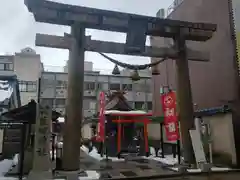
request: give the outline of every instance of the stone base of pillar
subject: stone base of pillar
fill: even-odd
[[[200,163],[199,165],[199,169],[200,168],[202,172],[211,172],[212,164],[206,163]]]
[[[27,180],[52,180],[54,179],[51,171],[35,172],[37,171],[30,171],[29,176],[28,174]]]

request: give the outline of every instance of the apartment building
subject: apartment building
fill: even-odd
[[[102,91],[108,92],[109,91],[123,90],[127,92],[125,96],[131,104],[133,108],[138,109],[144,109],[148,111],[152,111],[152,102],[151,81],[151,77],[147,76],[141,76],[141,81],[133,82],[128,75],[127,71],[123,71],[123,72],[120,76],[112,75],[108,75],[100,74],[100,72],[94,71],[89,71],[89,68],[88,71],[85,71],[84,82],[84,96],[83,105],[84,117],[90,117],[97,112],[98,108],[98,104],[99,92]],[[43,72],[41,79],[41,98],[42,102],[50,105],[59,112],[63,114],[65,113],[65,107],[67,92],[67,84],[68,74],[65,72]]]
[[[18,52],[13,55],[1,55],[0,58],[0,76],[16,76],[19,83],[21,102],[22,105],[26,104],[32,99],[36,100],[37,98],[37,83],[43,69],[43,64],[42,66],[40,55],[36,53],[33,49],[27,47]]]
[[[25,48],[13,55],[6,55],[0,56],[0,76],[16,76],[19,83],[21,102],[22,105],[27,104],[32,99],[37,100],[38,94],[38,81],[41,77],[40,94],[41,101],[51,106],[59,112],[63,114],[65,113],[65,107],[67,91],[68,68],[68,64],[64,67],[63,67],[61,72],[50,72],[44,71],[43,65],[41,61],[40,55],[30,48]],[[85,75],[84,80],[84,99],[83,104],[84,116],[87,117],[91,116],[97,112],[98,108],[98,95],[100,91],[105,91],[126,90],[126,97],[134,109],[144,109],[150,111],[152,110],[151,74],[150,70],[140,71],[141,81],[133,82],[130,77],[131,73],[129,70],[124,69],[119,76],[111,75],[104,75],[97,71],[93,71],[93,63],[85,61],[84,66]]]

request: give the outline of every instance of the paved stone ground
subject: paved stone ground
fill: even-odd
[[[81,177],[87,177],[87,173],[84,171],[90,170],[97,171],[100,175],[100,179],[112,179],[117,180],[123,178],[133,179],[142,176],[141,180],[142,179],[146,180],[145,179],[149,180],[154,179],[159,179],[164,180],[162,179],[177,180],[183,179],[196,180],[234,180],[240,180],[240,172],[233,172],[217,173],[213,173],[195,176],[187,175],[180,175],[180,173],[171,170],[165,165],[157,161],[140,158],[135,159],[130,161],[121,161],[115,162],[109,161],[107,162],[103,161],[99,161],[95,159],[87,154],[81,150],[80,165],[80,169],[83,171],[78,175]],[[171,176],[167,178],[166,176]],[[162,176],[158,177],[155,176]]]
[[[196,180],[230,180],[228,179],[235,180],[240,180],[240,172],[225,172],[205,174],[198,174],[198,176],[193,176],[189,174],[181,175],[180,173],[170,170],[169,167],[157,161],[153,160],[146,159],[140,158],[129,161],[125,161],[111,162],[113,161],[105,162],[101,162],[89,156],[85,153],[81,151],[81,170],[93,170],[97,171],[100,175],[100,179],[113,179],[117,180],[122,178],[126,178],[133,179],[137,177],[142,176],[141,180],[142,179],[149,179],[147,180],[155,179],[164,180],[162,179],[177,180],[183,179]],[[87,175],[83,173],[82,176],[86,176]],[[157,178],[153,176],[162,176]],[[165,176],[170,176],[168,178]]]
[[[86,152],[81,151],[81,156],[80,163],[81,161],[80,169],[84,171],[88,170],[92,170],[97,171],[100,175],[100,177],[104,179],[107,178],[120,178],[129,177],[146,176],[150,176],[160,174],[168,175],[169,174],[173,174],[177,173],[175,172],[163,167],[162,164],[157,161],[140,158],[137,158],[133,160],[129,161],[99,161],[91,157],[85,153]]]

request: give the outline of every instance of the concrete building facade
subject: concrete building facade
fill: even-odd
[[[200,51],[205,51],[210,53],[210,62],[197,62],[189,61],[189,69],[193,100],[196,109],[203,109],[227,105],[231,106],[232,113],[231,117],[222,119],[217,116],[218,120],[212,126],[217,129],[212,138],[218,138],[214,145],[221,143],[227,134],[218,132],[222,132],[222,127],[226,125],[229,129],[227,133],[228,137],[232,143],[225,146],[224,149],[218,149],[223,153],[227,151],[234,155],[233,159],[239,167],[240,165],[240,136],[239,129],[240,125],[239,120],[240,116],[239,111],[239,92],[240,94],[239,67],[236,49],[237,45],[233,19],[233,7],[232,0],[184,0],[179,5],[172,9],[171,13],[167,17],[171,19],[195,22],[203,22],[217,24],[217,30],[209,41],[205,42],[187,42],[187,47]],[[176,66],[174,60],[170,59],[158,66],[158,68],[162,75],[153,77],[153,94],[155,98],[153,100],[153,108],[155,113],[161,114],[161,104],[156,97],[160,95],[160,89],[167,86],[176,91]],[[151,37],[151,46],[172,46],[172,40],[164,38]],[[233,132],[233,135],[229,136],[229,132]],[[152,62],[158,59],[152,58]]]
[[[41,75],[41,71],[43,71],[43,64],[42,66],[40,55],[36,53],[33,49],[29,48],[25,48],[20,51],[20,52],[16,53],[13,55],[6,55],[0,56],[0,76],[13,76],[13,75],[17,76],[18,82],[19,80],[19,85],[21,100],[21,104],[23,105],[27,104],[31,99],[37,100],[37,88],[38,80]]]
[[[32,99],[37,100],[38,94],[38,81],[41,77],[40,96],[43,103],[50,105],[59,112],[65,114],[65,106],[67,91],[67,83],[68,75],[67,70],[68,68],[67,63],[62,72],[46,72],[41,61],[40,55],[30,48],[26,48],[13,55],[8,55],[0,56],[0,76],[13,75],[17,76],[20,92],[22,106],[26,104]],[[120,76],[104,75],[97,71],[93,71],[93,63],[84,61],[84,67],[85,75],[84,79],[85,83],[84,88],[84,100],[83,104],[85,117],[91,116],[96,113],[98,106],[98,93],[101,91],[127,90],[126,96],[134,108],[141,109],[152,110],[151,76],[149,70],[138,72],[142,78],[140,81],[133,83],[129,76],[131,75],[129,70],[122,70]]]
[[[235,100],[237,95],[237,83],[238,79],[237,66],[237,62],[235,56],[235,49],[233,41],[234,39],[231,27],[230,9],[228,0],[184,0],[174,8],[168,16],[171,19],[195,22],[204,22],[217,24],[217,30],[213,35],[212,39],[206,42],[187,42],[188,47],[196,50],[210,52],[210,62],[197,62],[189,61],[190,80],[192,88],[193,102],[197,108],[201,109],[219,106],[225,104],[229,101]],[[157,113],[161,113],[161,105],[157,97],[161,95],[159,93],[161,88],[169,86],[171,89],[176,90],[176,66],[174,60],[169,59],[158,66],[161,75],[153,77],[153,93],[155,98],[153,100],[154,111]],[[172,46],[172,39],[151,37],[151,45],[160,47],[165,46]],[[152,58],[152,61],[156,61],[156,58]],[[216,9],[216,4],[218,5]]]
[[[141,77],[141,80],[134,83],[129,76],[125,76],[121,75],[120,76],[110,75],[104,75],[94,71],[85,71],[84,82],[84,96],[83,105],[84,117],[90,117],[96,113],[98,109],[98,100],[100,91],[108,92],[109,91],[124,90],[127,92],[125,96],[134,109],[144,109],[150,111],[152,110],[152,102],[151,81],[151,77]],[[67,95],[67,86],[68,74],[63,72],[43,72],[41,80],[41,98],[42,102],[50,105],[59,112],[65,115],[65,106]]]

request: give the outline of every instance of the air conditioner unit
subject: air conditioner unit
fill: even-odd
[[[160,18],[165,18],[165,9],[159,9],[159,11],[158,11],[156,16]]]

